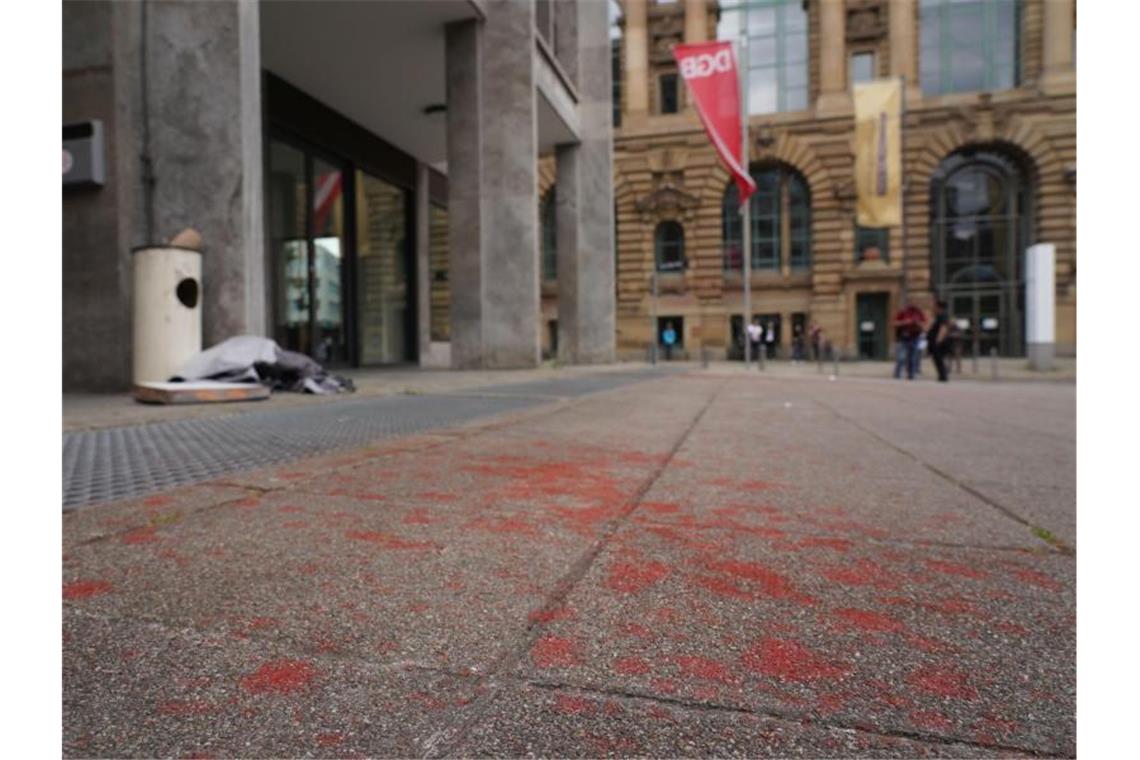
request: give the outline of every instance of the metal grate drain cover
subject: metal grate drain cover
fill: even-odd
[[[363,445],[376,440],[465,423],[478,418],[534,406],[551,396],[575,397],[661,376],[660,370],[643,370],[484,387],[458,394],[419,396],[390,396],[340,401],[301,408],[249,412],[223,418],[173,421],[102,430],[67,433],[63,436],[63,509],[134,497],[243,470],[266,466],[336,449]]]

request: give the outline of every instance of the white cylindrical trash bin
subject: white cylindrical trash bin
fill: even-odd
[[[168,381],[185,361],[202,349],[202,290],[201,286],[202,254],[198,250],[168,246],[147,246],[133,250],[133,383]]]

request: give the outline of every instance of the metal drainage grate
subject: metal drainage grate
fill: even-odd
[[[212,419],[186,420],[63,434],[63,473],[64,509],[134,497],[235,472],[281,463],[306,456],[369,443],[375,440],[460,424],[474,419],[535,406],[548,396],[579,396],[659,376],[658,371],[644,370],[485,387],[458,394],[422,396],[396,396],[346,400],[300,408],[259,411]]]

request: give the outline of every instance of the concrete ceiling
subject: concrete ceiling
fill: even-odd
[[[262,0],[260,5],[262,66],[424,163],[442,168],[446,161],[446,113],[424,114],[426,106],[445,103],[445,56],[444,23],[478,17],[472,0],[433,0],[429,2],[347,2],[343,0]]]

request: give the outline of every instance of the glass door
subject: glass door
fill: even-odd
[[[269,148],[266,195],[273,288],[274,338],[283,348],[306,354],[325,364],[342,365],[350,361],[346,331],[345,266],[346,250],[344,172],[343,168],[287,142],[271,138]]]
[[[409,275],[408,197],[406,191],[357,169],[356,176],[356,210],[357,284],[356,315],[359,339],[359,361],[361,365],[390,364],[404,362],[411,358],[409,348],[414,345],[414,337],[411,333],[415,323],[410,308],[412,302]]]

